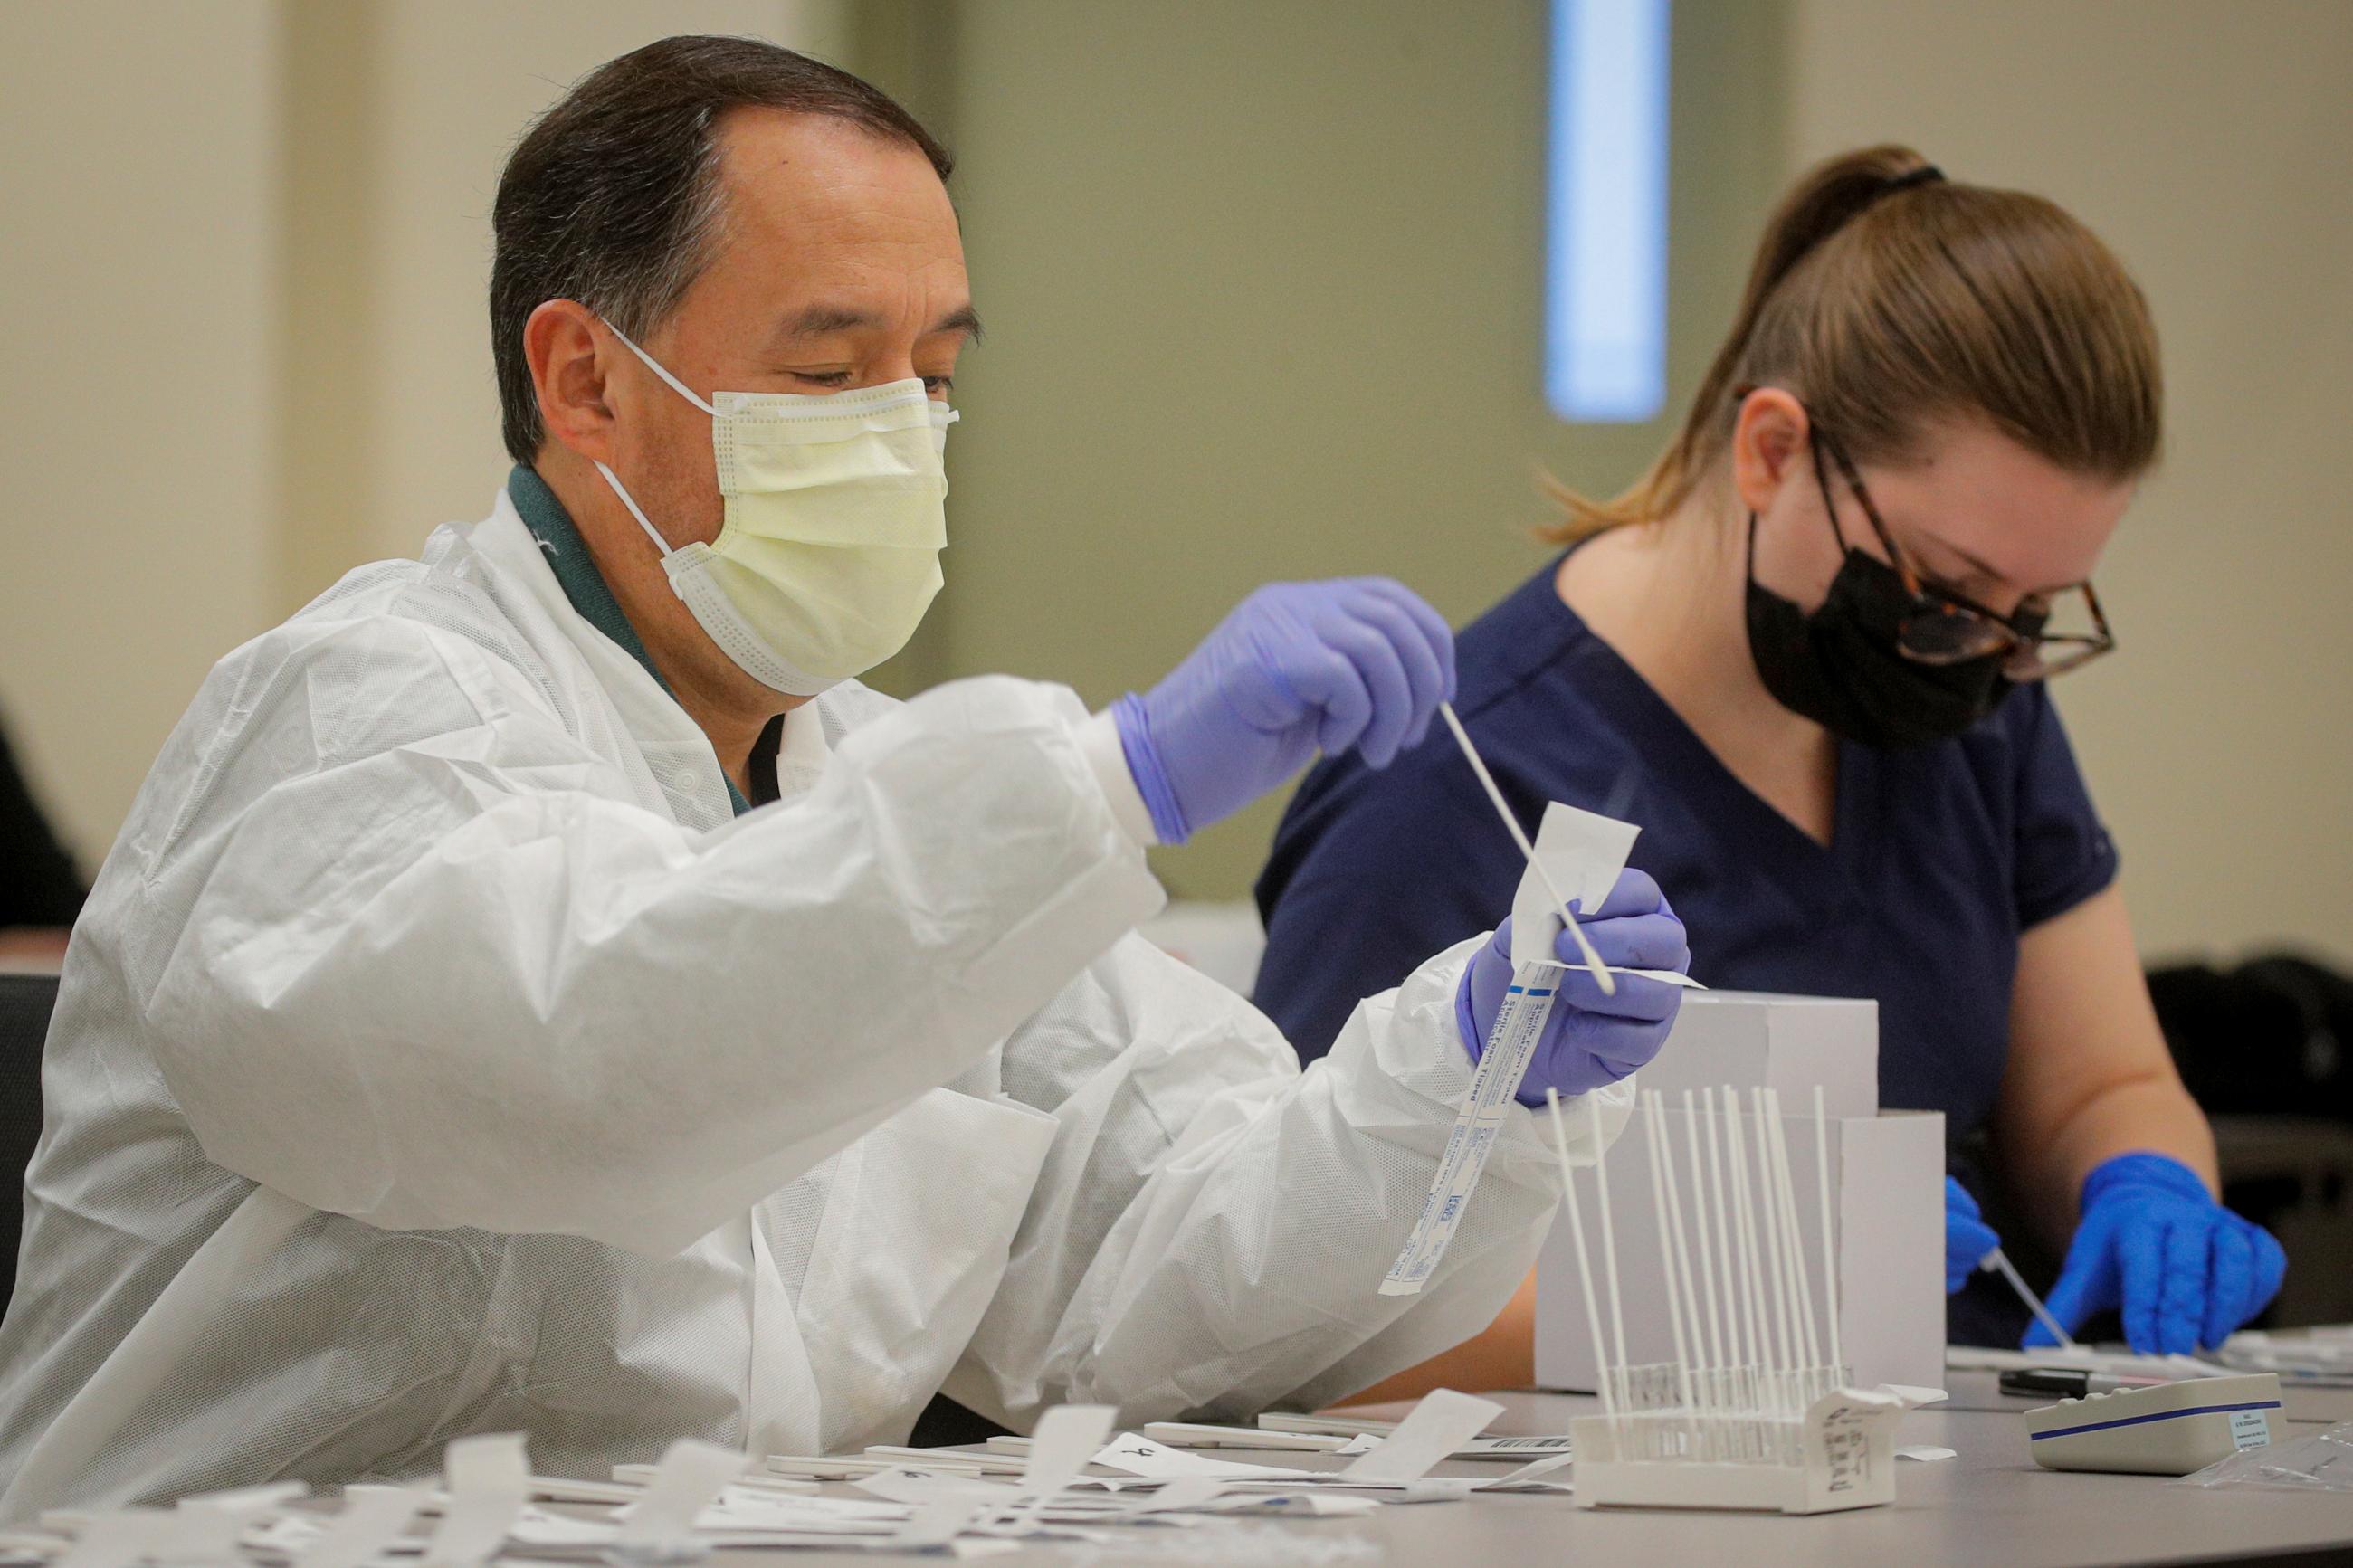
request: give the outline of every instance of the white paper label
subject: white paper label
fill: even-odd
[[[2236,1449],[2244,1449],[2267,1446],[2272,1441],[2268,1410],[2256,1409],[2231,1412],[2231,1434]]]
[[[1514,968],[1554,958],[1556,940],[1565,928],[1551,889],[1577,904],[1580,918],[1596,915],[1615,886],[1640,831],[1635,826],[1556,802],[1548,803],[1533,848],[1552,886],[1531,870],[1524,871],[1514,901]]]

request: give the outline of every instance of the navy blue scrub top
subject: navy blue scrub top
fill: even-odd
[[[2040,684],[2022,687],[1961,738],[1894,753],[1841,742],[1832,843],[1820,846],[1735,778],[1652,689],[1556,595],[1556,561],[1459,637],[1460,713],[1516,816],[1533,837],[1546,801],[1556,798],[1639,825],[1631,863],[1655,877],[1688,930],[1693,974],[1709,986],[1878,1000],[1882,1104],[1944,1111],[1956,1142],[1986,1121],[2002,1077],[2019,935],[2107,887],[2116,873],[2116,853],[2094,813],[2056,712]],[[1270,938],[1254,999],[1309,1060],[1326,1052],[1358,999],[1395,985],[1429,955],[1496,924],[1508,911],[1524,864],[1448,732],[1435,724],[1424,743],[1378,773],[1351,756],[1317,766],[1292,801],[1256,890]]]

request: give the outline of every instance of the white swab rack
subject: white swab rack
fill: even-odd
[[[1777,1090],[1758,1088],[1744,1110],[1740,1091],[1726,1087],[1719,1111],[1715,1090],[1682,1094],[1690,1191],[1686,1204],[1663,1097],[1646,1091],[1640,1100],[1675,1360],[1634,1365],[1628,1359],[1606,1163],[1595,1166],[1611,1341],[1606,1344],[1558,1097],[1549,1097],[1552,1128],[1598,1367],[1602,1414],[1572,1421],[1577,1506],[1678,1508],[1810,1513],[1869,1507],[1894,1501],[1894,1427],[1905,1405],[1895,1395],[1849,1389],[1841,1349],[1822,1093],[1813,1094],[1825,1312],[1817,1315]],[[1603,1148],[1597,1108],[1588,1097],[1594,1148]]]

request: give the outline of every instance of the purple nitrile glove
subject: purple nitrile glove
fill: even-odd
[[[1978,1205],[1968,1191],[1948,1173],[1946,1191],[1946,1279],[1948,1296],[1961,1290],[1986,1256],[2000,1245],[1998,1234],[1983,1222]]]
[[[1530,1107],[1545,1105],[1548,1087],[1566,1098],[1618,1081],[1650,1061],[1668,1037],[1683,988],[1643,976],[1614,973],[1615,995],[1603,995],[1571,934],[1564,927],[1556,939],[1555,952],[1569,968],[1557,979],[1558,993],[1516,1098]],[[1652,879],[1641,870],[1624,869],[1600,910],[1588,918],[1573,900],[1581,928],[1601,961],[1609,966],[1688,971],[1689,956],[1684,930]],[[1489,942],[1475,953],[1458,989],[1456,1022],[1473,1060],[1478,1059],[1515,974],[1511,955],[1513,921],[1508,916]]]
[[[1385,767],[1403,747],[1419,743],[1441,700],[1451,700],[1455,682],[1453,638],[1442,617],[1401,584],[1379,577],[1262,586],[1245,598],[1195,651],[1147,694],[1124,696],[1113,710],[1126,760],[1162,843],[1175,844],[1283,784],[1320,750],[1334,756],[1355,746],[1375,768]]]
[[[2073,1334],[2092,1314],[2107,1308],[2119,1308],[2127,1341],[2137,1352],[2187,1353],[2216,1345],[2265,1307],[2281,1286],[2285,1268],[2284,1251],[2268,1232],[2220,1205],[2197,1173],[2168,1156],[2143,1152],[2115,1155],[2093,1170],[2084,1183],[2079,1223],[2060,1277],[2047,1298],[2051,1313]],[[2053,1342],[2037,1323],[2021,1342],[2030,1349]]]

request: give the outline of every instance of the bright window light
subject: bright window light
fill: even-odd
[[[1546,391],[1552,408],[1563,419],[1585,422],[1642,422],[1658,416],[1665,401],[1669,0],[1553,0],[1546,301]]]

